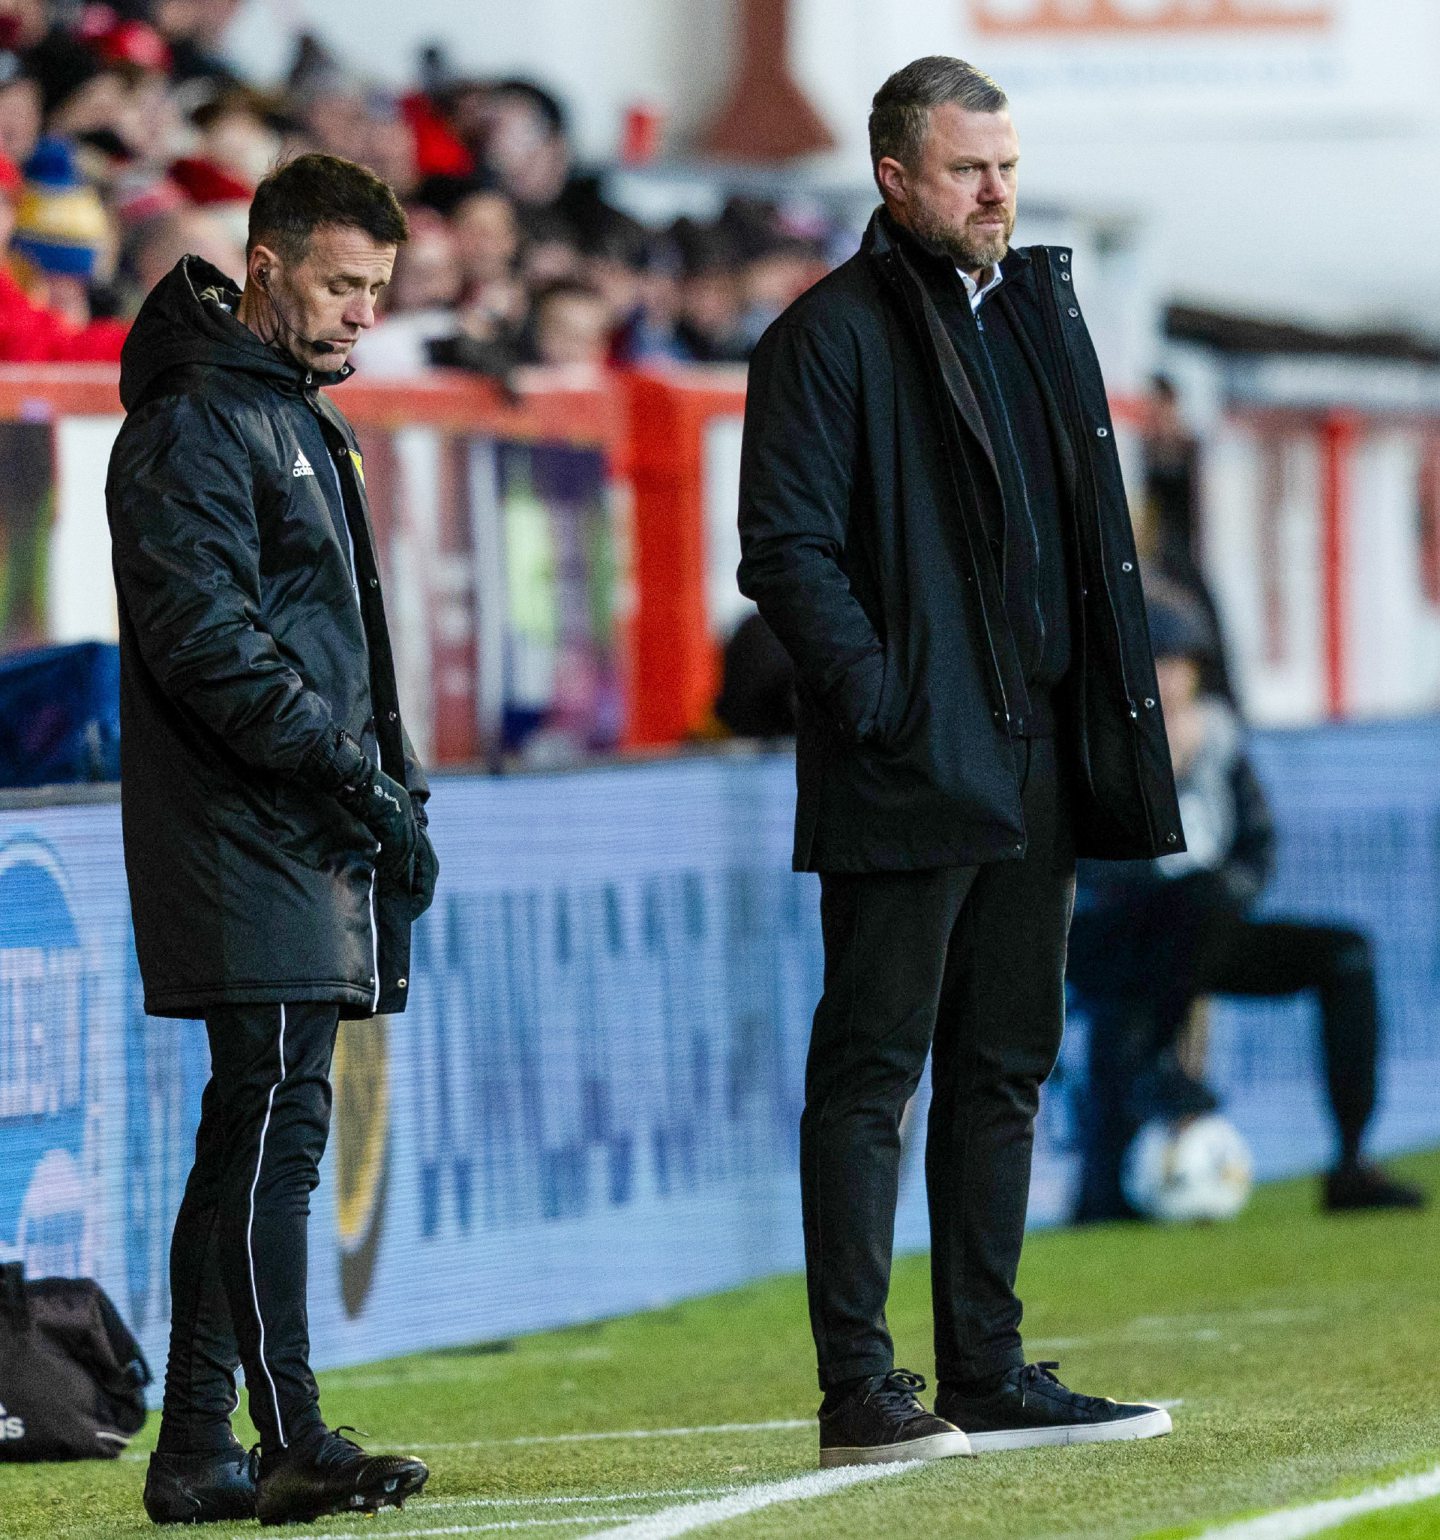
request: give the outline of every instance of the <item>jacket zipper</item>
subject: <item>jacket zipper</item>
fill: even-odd
[[[1077,455],[1077,468],[1084,479],[1088,496],[1088,507],[1096,535],[1099,558],[1099,575],[1111,622],[1127,708],[1133,712],[1134,698],[1129,684],[1123,640],[1117,610],[1108,577],[1108,564],[1103,524],[1098,515],[1099,495],[1087,448]],[[1045,266],[1045,304],[1042,308],[1055,345],[1064,363],[1072,420],[1080,424],[1082,429],[1081,443],[1085,442],[1085,422],[1072,360],[1057,314],[1051,308],[1059,302],[1052,289],[1052,280],[1047,253],[1042,259]]]
[[[1076,457],[1081,462],[1077,469],[1084,478],[1089,496],[1090,515],[1093,519],[1098,548],[1101,584],[1112,626],[1126,707],[1132,721],[1131,748],[1139,797],[1151,843],[1155,842],[1157,831],[1139,755],[1138,713],[1126,666],[1125,649],[1117,608],[1108,578],[1108,564],[1103,523],[1099,516],[1099,493],[1090,459],[1085,423],[1073,361],[1058,315],[1059,296],[1055,292],[1047,252],[1042,251],[1041,258],[1045,271],[1043,311],[1055,345],[1063,359],[1073,420],[1080,425],[1085,450]]]
[[[346,535],[352,589],[361,621],[362,634],[365,633],[364,609],[358,582],[358,562],[340,472],[333,453],[329,453],[327,443],[327,454],[340,502],[342,520]],[[373,979],[374,988],[371,1006],[372,1012],[377,1011],[381,992],[378,941],[378,925],[375,900],[376,884],[376,870],[372,865],[367,903],[370,924]],[[377,732],[375,747],[376,765],[384,771],[383,756]],[[368,654],[368,635],[366,641]]]
[[[951,456],[945,456],[958,514],[966,531],[966,546],[970,556],[973,580],[977,589],[976,596],[990,660],[993,680],[1000,699],[1000,710],[1008,730],[1010,719],[1008,698],[991,626],[990,616],[983,597],[981,575],[963,513],[964,503],[956,478]],[[932,366],[929,371],[932,392],[936,397],[942,421],[957,419],[959,415],[944,379],[943,372],[934,356],[934,343],[921,341],[925,356]],[[919,326],[922,339],[928,342],[929,332],[923,314],[917,319],[913,301],[902,278],[895,276],[894,267],[899,259],[893,255],[882,264],[888,279],[897,290],[913,325]],[[937,369],[941,377],[937,388],[935,377]],[[964,431],[957,424],[955,432]],[[916,274],[916,283],[923,282]]]
[[[1032,605],[1037,630],[1038,644],[1037,668],[1043,664],[1047,632],[1040,601],[1040,577],[1041,555],[1038,532],[1030,499],[1023,463],[1014,434],[1011,416],[990,350],[982,313],[977,309],[973,313],[985,360],[1012,458],[1020,483],[1022,499],[1034,557],[1034,581]]]
[[[378,1011],[381,992],[381,986],[378,947],[378,927],[375,904],[376,872],[372,867],[369,887],[368,906],[371,930],[372,950],[372,962],[374,989],[371,1006],[372,1013]]]

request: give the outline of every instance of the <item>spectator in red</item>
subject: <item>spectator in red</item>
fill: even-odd
[[[128,327],[112,320],[89,321],[86,289],[100,243],[106,238],[105,215],[92,191],[76,181],[70,166],[71,181],[25,183],[13,162],[0,155],[0,248],[17,251],[37,292],[33,297],[8,267],[0,266],[0,362],[117,361]],[[39,169],[47,174],[56,167],[44,162]]]

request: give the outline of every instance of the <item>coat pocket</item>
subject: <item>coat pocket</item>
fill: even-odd
[[[887,645],[883,657],[884,668],[872,726],[864,741],[868,747],[889,748],[900,738],[907,716],[910,692],[895,647]]]
[[[280,844],[292,857],[317,870],[327,870],[337,866],[344,868],[359,863],[372,866],[377,843],[364,824],[329,797],[304,787],[281,783],[275,789],[276,808],[284,831]]]

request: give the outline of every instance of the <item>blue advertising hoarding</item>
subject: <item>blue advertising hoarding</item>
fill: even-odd
[[[621,1313],[801,1265],[796,1156],[805,1041],[821,978],[816,879],[789,873],[794,762],[782,754],[688,759],[543,776],[438,778],[430,812],[445,868],[437,903],[417,926],[408,1013],[342,1027],[335,1068],[335,1124],[312,1219],[310,1324],[317,1365],[336,1365]],[[198,1024],[146,1018],[135,972],[116,805],[104,802],[0,810],[0,1256],[23,1256],[31,1272],[88,1272],[111,1291],[157,1369],[165,1356],[168,1234],[187,1173],[208,1057]],[[1378,1150],[1440,1141],[1440,722],[1266,736],[1256,758],[1277,792],[1282,862],[1269,906],[1278,912],[1344,915],[1376,936],[1389,1034]],[[1309,1002],[1228,1002],[1214,1011],[1210,1075],[1269,1175],[1320,1167],[1329,1158]],[[1031,1222],[1056,1223],[1068,1213],[1084,1024],[1077,1023],[1041,1106]],[[920,1092],[909,1126],[897,1239],[908,1250],[925,1246]]]

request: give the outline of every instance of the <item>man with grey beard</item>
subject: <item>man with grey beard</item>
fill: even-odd
[[[1127,508],[1101,374],[1075,296],[1069,250],[1012,247],[1019,147],[1003,91],[959,59],[930,57],[899,70],[876,93],[869,125],[873,171],[882,199],[858,254],[803,296],[768,330],[752,359],[742,464],[740,581],[795,663],[798,699],[796,869],[819,872],[826,973],[810,1044],[801,1130],[801,1176],[810,1312],[819,1363],[821,1465],[941,1457],[999,1448],[1151,1437],[1171,1429],[1165,1410],[1073,1393],[1047,1364],[1026,1363],[1014,1286],[1024,1230],[1038,1092],[1059,1052],[1075,856],[1132,859],[1176,852],[1184,846]],[[896,1365],[885,1319],[897,1188],[900,1117],[929,1056],[933,1085],[926,1154],[938,1390],[934,1416],[917,1399],[925,1381]]]

